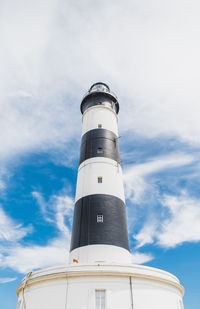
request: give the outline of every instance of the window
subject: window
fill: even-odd
[[[95,294],[96,298],[95,296],[96,300],[96,309],[105,309],[105,290],[96,290],[95,292],[96,296]]]
[[[102,124],[98,124],[98,128],[102,128]]]
[[[103,214],[97,214],[97,223],[103,223]]]
[[[97,148],[97,152],[98,154],[102,154],[103,152],[103,148]]]
[[[98,178],[98,183],[102,183],[102,177],[100,175]]]

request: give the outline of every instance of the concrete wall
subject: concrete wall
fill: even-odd
[[[33,273],[29,279],[25,287],[24,297],[21,285],[17,291],[21,304],[19,309],[22,309],[24,301],[26,302],[26,309],[42,309],[46,308],[51,309],[95,309],[95,290],[105,290],[106,296],[106,304],[105,309],[158,309],[182,309],[182,303],[183,289],[180,285],[178,279],[170,274],[154,268],[134,265],[130,266],[113,265],[79,265],[75,266],[70,266],[53,268]]]

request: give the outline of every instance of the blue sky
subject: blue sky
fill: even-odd
[[[118,96],[120,105],[119,121],[121,158],[123,170],[132,258],[134,263],[140,263],[170,271],[178,277],[185,288],[184,304],[186,309],[199,309],[200,250],[199,246],[200,238],[200,130],[199,111],[200,93],[199,89],[200,71],[199,11],[200,5],[198,1],[174,0],[150,0],[101,1],[83,0],[73,1],[59,0],[14,1],[7,0],[0,3],[0,80],[0,140],[1,144],[0,153],[0,298],[2,308],[7,309],[15,308],[17,300],[15,294],[16,288],[25,274],[31,270],[66,263],[68,258],[81,133],[81,123],[80,104],[82,97],[93,82],[105,81]]]

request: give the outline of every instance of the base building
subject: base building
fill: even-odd
[[[182,299],[184,291],[177,278],[170,273],[154,268],[132,264],[129,246],[126,211],[118,139],[118,120],[119,104],[117,98],[105,83],[95,83],[84,97],[81,104],[82,120],[82,138],[77,183],[74,214],[69,261],[68,265],[50,268],[30,273],[24,278],[21,284],[17,289],[18,303],[18,309],[119,309],[183,309]]]

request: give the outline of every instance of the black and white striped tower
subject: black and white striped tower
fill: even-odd
[[[131,264],[126,217],[126,211],[121,168],[119,154],[117,122],[119,107],[118,100],[105,83],[95,83],[83,99],[81,105],[81,111],[83,115],[82,141],[77,183],[75,207],[69,264],[31,272],[23,280],[17,289],[18,303],[18,309],[37,309],[43,308],[54,309],[84,309],[119,309],[123,308],[130,309],[183,309],[182,297],[185,292],[178,279],[171,274],[156,268]]]
[[[130,256],[124,192],[118,140],[118,120],[119,104],[116,96],[110,90],[106,84],[99,82],[92,85],[84,97],[81,104],[82,120],[82,138],[78,174],[76,192],[70,255],[70,262],[89,263],[101,262],[110,263],[130,263]]]

